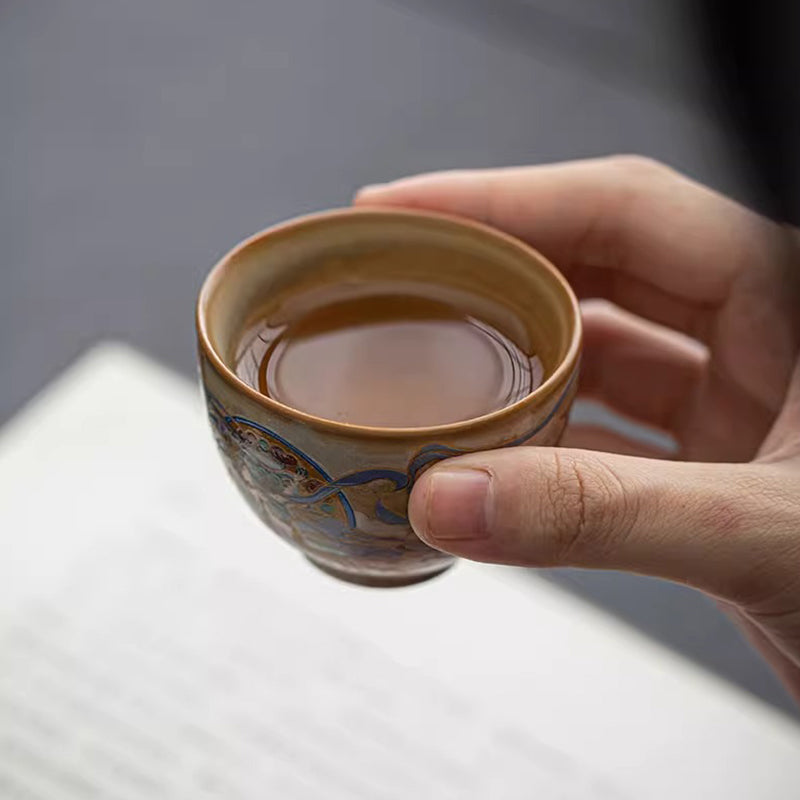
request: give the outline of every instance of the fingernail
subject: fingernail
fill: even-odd
[[[462,540],[484,539],[488,537],[492,513],[492,491],[491,478],[488,472],[474,469],[453,469],[449,470],[436,470],[429,475],[420,488],[424,494],[414,511],[412,523],[420,536],[432,543]],[[417,519],[421,510],[422,519]]]

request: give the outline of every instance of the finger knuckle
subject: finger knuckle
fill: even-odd
[[[648,181],[673,174],[671,168],[661,162],[649,157],[636,154],[619,154],[610,157],[607,162],[616,173],[626,179],[636,181]]]
[[[595,213],[573,245],[571,262],[580,263],[592,263],[621,270],[625,268],[621,262],[633,252],[628,242],[629,238],[638,225],[637,218],[642,212],[642,208],[652,203],[652,198],[667,179],[676,174],[668,167],[654,160],[638,155],[619,155],[602,159],[596,178],[598,191],[602,199],[597,205]]]
[[[630,525],[632,505],[627,492],[613,471],[597,459],[587,456],[579,458],[553,451],[553,469],[547,471],[548,476],[544,482],[540,507],[541,525],[548,534],[550,557],[553,563],[566,564],[579,561],[591,552],[606,550],[614,539]]]

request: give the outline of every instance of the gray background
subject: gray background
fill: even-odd
[[[0,423],[92,343],[109,336],[130,342],[186,374],[193,372],[192,304],[201,279],[220,253],[247,234],[299,212],[346,204],[357,186],[427,169],[537,162],[616,152],[639,152],[659,158],[724,191],[748,199],[725,134],[707,111],[705,74],[678,3],[636,0],[141,0],[0,0]],[[560,570],[553,578],[776,705],[795,712],[777,681],[710,602],[687,589],[633,576]]]

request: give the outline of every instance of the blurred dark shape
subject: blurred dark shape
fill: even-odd
[[[695,17],[701,45],[708,58],[708,67],[719,88],[716,98],[723,120],[732,126],[731,133],[739,145],[743,167],[747,170],[760,210],[777,220],[798,224],[800,220],[800,0],[772,0],[768,2],[734,2],[730,0],[697,0],[688,6]]]

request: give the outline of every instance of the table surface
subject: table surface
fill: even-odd
[[[0,8],[0,239],[3,243],[0,307],[0,421],[5,420],[86,348],[104,337],[126,340],[186,374],[193,372],[192,304],[201,279],[219,254],[247,234],[296,213],[348,203],[357,186],[421,170],[538,162],[619,152],[639,152],[661,159],[726,192],[748,199],[727,138],[705,107],[702,75],[685,22],[673,12],[679,4],[640,3],[635,0],[314,0],[268,3],[156,0],[111,4],[96,0],[33,3],[9,0]],[[764,665],[708,600],[684,588],[634,576],[555,570],[553,579],[617,613],[621,617],[779,707],[792,710],[792,703]]]

